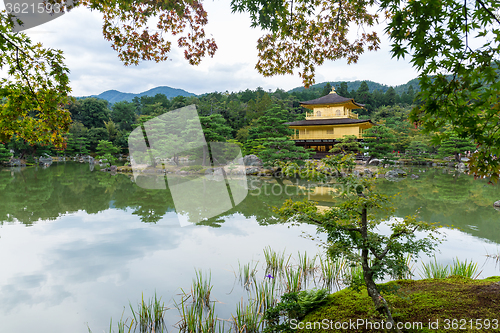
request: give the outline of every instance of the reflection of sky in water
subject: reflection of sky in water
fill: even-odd
[[[236,285],[232,293],[239,262],[243,264],[255,260],[263,263],[263,248],[268,246],[295,256],[298,250],[314,254],[319,251],[317,243],[301,237],[302,231],[315,234],[315,227],[305,225],[291,228],[281,225],[260,226],[255,219],[238,214],[221,218],[226,221],[218,228],[191,225],[186,214],[178,217],[173,211],[169,211],[155,224],[141,222],[141,217],[132,213],[134,209],[120,210],[111,208],[120,206],[120,202],[113,202],[108,209],[96,214],[88,214],[83,211],[63,216],[51,221],[39,221],[29,227],[16,223],[0,225],[0,332],[35,332],[40,333],[65,332],[88,333],[87,322],[94,333],[109,330],[109,320],[118,321],[125,306],[125,316],[129,315],[129,301],[135,306],[143,293],[146,300],[156,292],[173,309],[172,298],[180,293],[180,288],[189,289],[196,269],[211,270],[213,289],[212,294],[220,303],[215,304],[220,318],[228,318],[241,298],[240,288]],[[491,219],[490,206],[477,209],[483,214],[467,217],[464,231],[444,229],[447,238],[439,247],[436,257],[441,264],[451,264],[454,258],[477,262],[483,277],[500,275],[500,266],[492,259],[487,260],[486,255],[500,253],[500,246],[492,241],[470,235],[489,237],[497,224],[485,223]],[[239,207],[249,215],[254,214],[266,201],[247,200]],[[168,311],[168,325],[178,322],[176,308]],[[152,210],[168,201],[159,201],[143,209]],[[419,278],[421,263],[415,265],[415,278]],[[381,232],[386,233],[388,228],[381,225]],[[422,262],[429,262],[431,258],[423,257]],[[269,200],[270,205],[282,203]],[[145,200],[152,200],[153,196],[145,196]],[[457,216],[464,215],[456,209]],[[265,276],[262,268],[260,279]],[[262,187],[263,193],[270,188]],[[486,216],[483,220],[476,216]]]
[[[242,295],[237,290],[230,294],[238,267],[238,260],[243,264],[255,259],[263,262],[263,248],[269,245],[278,250],[286,249],[289,254],[306,250],[310,253],[318,253],[317,244],[300,236],[302,230],[314,233],[314,227],[259,226],[255,220],[236,215],[228,218],[221,229],[194,225],[181,228],[175,213],[168,213],[156,224],[144,224],[135,215],[119,210],[110,209],[98,214],[92,215],[80,212],[62,217],[54,221],[38,223],[30,227],[18,224],[3,225],[0,229],[0,258],[2,265],[0,276],[0,320],[3,332],[88,332],[86,322],[94,332],[102,332],[109,324],[110,316],[115,321],[121,317],[124,306],[128,307],[129,301],[134,304],[140,300],[142,292],[147,299],[155,292],[173,308],[172,297],[180,293],[180,288],[189,289],[195,273],[194,269],[211,270],[214,297],[223,303],[217,305],[220,317],[228,318]],[[173,309],[169,311],[169,324],[177,323],[177,310]]]

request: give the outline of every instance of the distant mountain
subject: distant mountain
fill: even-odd
[[[332,86],[339,87],[342,82],[347,82],[348,91],[354,90],[355,91],[359,88],[363,80],[355,80],[357,81],[332,81],[324,82],[312,85],[309,89],[322,89],[328,82]],[[413,79],[406,83],[398,86],[394,86],[395,92],[400,95],[407,90],[410,85],[413,86],[414,91],[420,91],[418,79]],[[389,85],[382,84],[368,80],[363,81],[366,81],[370,92],[377,90],[379,90],[385,93],[390,87]],[[298,87],[288,91],[288,93],[299,92],[304,90],[304,87]]]
[[[183,96],[187,97],[191,96],[195,96],[195,94],[186,91],[182,89],[178,89],[165,86],[160,86],[151,89],[147,91],[136,94],[130,93],[125,93],[115,90],[109,90],[102,93],[98,95],[93,95],[88,97],[94,97],[103,99],[107,100],[111,104],[118,102],[123,101],[131,102],[134,97],[148,96],[152,97],[158,94],[163,94],[170,99],[179,96]]]

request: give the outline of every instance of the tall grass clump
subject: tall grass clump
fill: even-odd
[[[365,284],[364,279],[363,270],[360,264],[356,264],[358,265],[353,265],[348,268],[346,267],[343,272],[343,279],[344,285],[348,286],[350,288],[354,289],[358,289]]]
[[[252,267],[251,263],[241,265],[241,263],[237,263],[239,264],[239,280],[241,284],[244,288],[248,290],[251,285],[256,283],[257,263]]]
[[[282,253],[278,253],[273,250],[269,246],[263,249],[266,264],[266,274],[270,274],[276,277],[277,273],[281,273],[288,267],[291,256],[285,257],[285,251]]]
[[[254,300],[249,300],[247,304],[242,300],[237,306],[236,311],[236,315],[233,315],[233,322],[235,331],[239,333],[256,333],[260,332],[263,324],[263,312],[260,304],[259,304]]]
[[[134,310],[131,304],[129,304],[133,316],[133,320],[135,324],[134,333],[138,327],[140,333],[146,333],[153,332],[158,333],[163,332],[167,332],[167,330],[164,318],[165,311],[168,309],[161,300],[155,293],[154,298],[150,299],[149,302],[145,302],[143,295],[137,310]]]
[[[460,262],[458,258],[453,260],[453,264],[450,269],[450,275],[453,275],[476,279],[479,275],[481,273],[477,273],[478,269],[477,263],[470,262],[468,263],[466,259],[465,262]]]
[[[423,263],[422,268],[422,275],[421,273],[422,278],[427,279],[442,279],[447,278],[450,274],[448,265],[444,266],[441,264],[437,263],[437,261],[435,257],[434,258],[434,262],[432,262],[432,261],[427,264]]]
[[[298,264],[299,268],[303,275],[302,279],[304,283],[305,287],[306,285],[309,277],[314,277],[316,269],[316,265],[315,265],[317,257],[316,255],[312,257],[308,256],[306,251],[303,255],[299,252],[298,253]]]
[[[268,308],[273,307],[277,303],[278,283],[275,278],[269,278],[269,279],[261,282],[255,285],[255,300],[257,304],[259,304],[261,312],[265,312]]]
[[[284,291],[287,293],[298,292],[302,289],[304,281],[303,277],[304,275],[300,267],[298,267],[295,269],[292,267],[288,267],[284,272]]]
[[[411,254],[407,254],[406,258],[402,259],[402,265],[400,265],[404,268],[396,274],[392,275],[391,274],[392,279],[400,279],[398,280],[406,279],[410,279],[413,277],[414,267],[414,263],[412,263],[412,258]]]
[[[193,298],[193,302],[201,307],[210,305],[210,299],[211,291],[213,287],[211,284],[211,274],[209,271],[209,275],[204,278],[200,269],[196,273],[196,277],[193,281],[191,292]]]
[[[196,277],[193,281],[190,293],[187,293],[182,290],[181,301],[175,304],[180,314],[181,318],[179,322],[176,325],[181,333],[207,333],[224,332],[224,324],[218,318],[215,313],[215,305],[213,301],[211,301],[211,292],[213,287],[211,284],[211,274],[204,277],[201,270],[196,272]]]
[[[332,260],[327,257],[324,260],[322,256],[319,256],[320,267],[321,271],[321,275],[320,280],[322,281],[323,287],[329,289],[327,290],[332,291],[335,286],[339,289],[341,289],[340,281],[346,266],[346,260],[342,258],[337,258],[336,260]]]

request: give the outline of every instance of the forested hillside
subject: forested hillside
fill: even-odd
[[[208,142],[210,137],[233,142],[239,144],[244,152],[270,156],[273,149],[293,154],[297,153],[286,139],[292,132],[282,123],[304,119],[306,110],[300,106],[298,102],[318,98],[331,92],[331,85],[327,83],[322,86],[316,86],[309,89],[299,89],[289,92],[279,89],[273,92],[267,92],[260,88],[230,93],[213,92],[200,96],[178,96],[170,99],[163,94],[135,97],[130,102],[122,101],[112,104],[105,100],[94,98],[86,98],[75,100],[66,107],[71,114],[73,123],[67,136],[65,149],[57,151],[52,147],[27,144],[16,138],[7,143],[7,147],[14,150],[17,156],[30,159],[45,153],[70,155],[95,153],[101,141],[107,141],[123,153],[127,153],[128,145],[128,136],[132,130],[144,122],[171,110],[192,104],[196,105]],[[366,108],[355,110],[361,118],[370,119],[388,129],[392,142],[389,150],[409,153],[421,157],[430,152],[441,152],[448,155],[454,153],[455,142],[447,145],[452,147],[445,151],[445,146],[432,146],[429,136],[422,135],[416,127],[408,121],[408,115],[414,103],[415,91],[412,84],[399,94],[390,86],[384,93],[379,89],[370,91],[369,82],[363,81],[356,90],[349,90],[349,83],[343,82],[336,84],[336,91],[341,96],[354,98],[356,102],[364,104]]]

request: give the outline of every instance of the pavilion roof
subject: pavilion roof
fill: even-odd
[[[348,104],[352,109],[363,108],[364,104],[356,103],[353,98],[348,98],[340,96],[334,92],[325,96],[315,99],[307,101],[299,102],[303,107],[310,108],[313,106],[320,105],[331,105]]]

